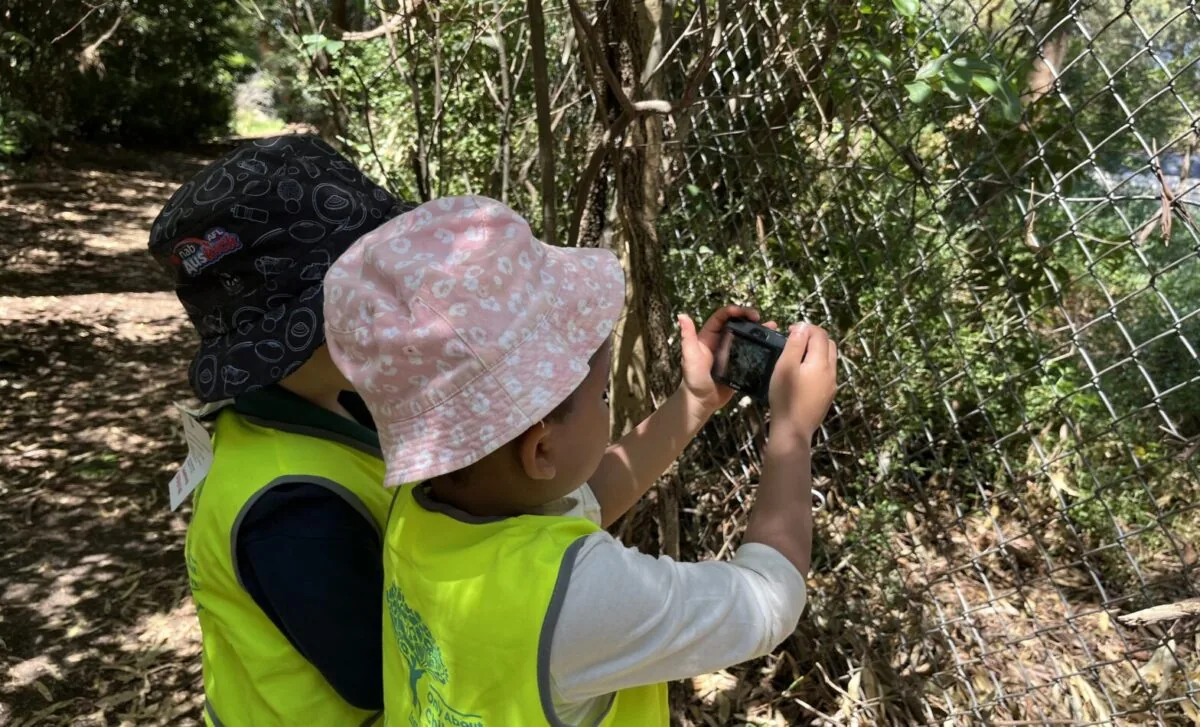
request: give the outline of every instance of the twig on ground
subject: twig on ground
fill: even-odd
[[[1134,626],[1143,626],[1169,620],[1175,620],[1187,617],[1200,615],[1200,598],[1192,598],[1170,604],[1164,604],[1148,608],[1129,614],[1118,616],[1118,620],[1127,625]]]

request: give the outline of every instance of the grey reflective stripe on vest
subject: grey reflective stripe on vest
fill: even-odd
[[[293,484],[310,484],[320,486],[339,496],[367,521],[378,537],[383,541],[379,525],[372,514],[360,499],[346,487],[329,479],[315,476],[295,475],[285,475],[274,480],[253,494],[241,508],[231,528],[230,553],[235,575],[239,586],[245,588],[240,571],[237,555],[237,545],[240,529],[245,517],[258,500],[276,487]]]
[[[204,710],[214,727],[225,727],[217,715],[214,708],[208,700],[206,700],[204,706]]]
[[[392,515],[395,509],[399,495],[403,487],[404,486],[397,486],[394,490],[389,506],[388,512],[384,522],[384,530],[385,534],[389,531]],[[381,553],[386,545],[383,538],[380,539]]]
[[[539,695],[544,714],[551,727],[572,727],[560,721],[554,708],[550,685],[550,655],[554,633],[562,608],[570,578],[575,565],[577,555],[588,536],[584,535],[572,542],[565,551],[539,636],[537,659],[537,674]],[[617,695],[613,694],[609,698],[609,703],[594,724],[600,724],[612,709]]]

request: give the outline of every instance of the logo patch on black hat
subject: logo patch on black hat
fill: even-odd
[[[185,273],[190,277],[195,277],[206,268],[215,263],[225,256],[242,248],[242,244],[238,235],[227,231],[220,226],[207,231],[204,238],[185,238],[174,246],[170,260],[173,265],[182,265]]]
[[[197,396],[206,402],[230,398],[277,382],[301,366],[323,342],[322,279],[328,265],[364,234],[413,205],[401,203],[365,176],[355,165],[317,137],[295,134],[248,141],[209,164],[174,193],[151,227],[150,250],[157,262],[164,268],[202,341],[189,369],[189,382]]]

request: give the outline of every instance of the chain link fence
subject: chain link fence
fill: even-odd
[[[785,655],[741,676],[734,691],[749,716],[791,723],[946,724],[1200,724],[1196,556],[1200,390],[1200,184],[1198,174],[1200,11],[1194,3],[895,3],[874,6],[893,19],[872,24],[869,3],[757,2],[730,8],[689,139],[677,150],[662,232],[668,236],[677,297],[689,310],[704,310],[733,294],[787,320],[803,317],[831,327],[843,352],[842,387],[818,448],[815,471],[832,504],[819,518],[810,610]],[[695,451],[687,479],[711,483],[696,491],[686,531],[699,553],[725,553],[748,512],[746,496],[758,473],[762,415],[750,409],[718,420]]]
[[[342,54],[340,73],[318,79],[362,160],[408,197],[470,192],[500,196],[542,225],[545,195],[554,194],[560,242],[603,216],[618,239],[645,211],[630,210],[628,165],[637,162],[664,273],[655,281],[673,307],[699,315],[727,302],[753,303],[781,322],[806,318],[829,328],[841,344],[841,389],[815,452],[816,485],[830,496],[818,519],[809,607],[797,633],[774,657],[681,686],[676,720],[693,724],[1200,724],[1200,587],[1197,576],[1200,486],[1200,155],[1200,5],[1186,0],[858,0],[644,3],[546,4],[548,126],[539,129],[527,6],[440,3],[409,25],[410,3]],[[758,476],[767,413],[747,404],[718,415],[680,466],[682,555],[726,557],[741,538]],[[549,129],[557,155],[556,190],[539,179],[539,141]],[[622,128],[611,84],[652,110]],[[625,535],[651,540],[660,505],[643,509]]]

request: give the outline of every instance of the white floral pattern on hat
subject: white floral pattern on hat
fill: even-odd
[[[388,222],[361,238],[333,264],[325,279],[326,338],[334,361],[365,401],[377,425],[387,469],[386,487],[421,481],[468,466],[503,446],[546,416],[580,385],[589,371],[589,360],[609,336],[625,303],[624,274],[614,254],[600,249],[551,247],[535,239],[526,221],[500,202],[479,196],[436,199]]]

